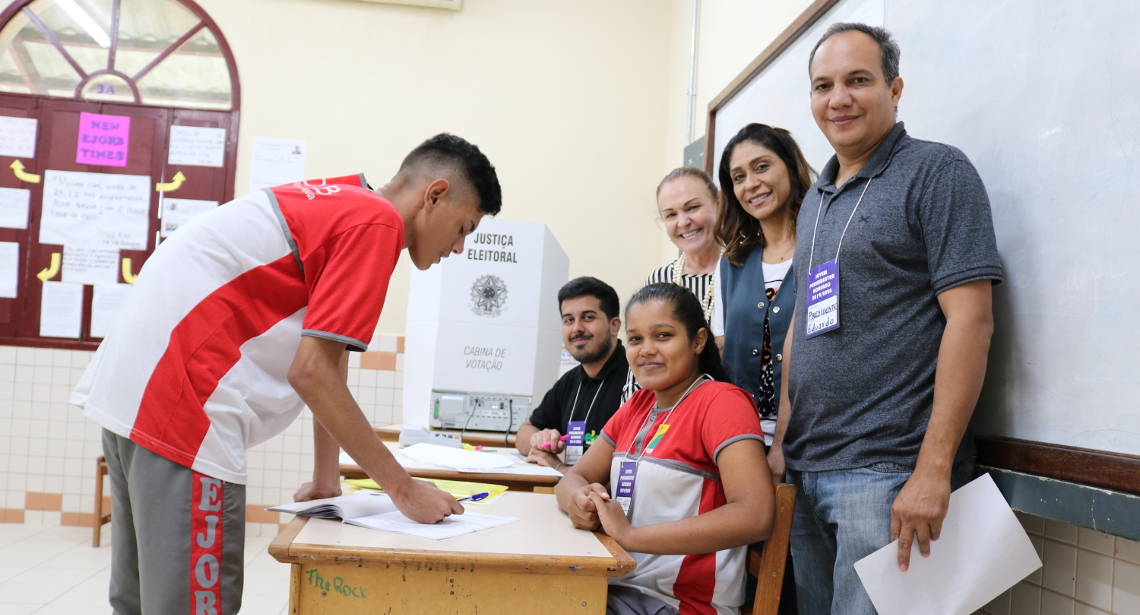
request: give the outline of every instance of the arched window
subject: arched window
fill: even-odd
[[[238,110],[239,90],[234,59],[224,38],[210,18],[194,2],[174,0],[33,0],[13,3],[3,14],[4,25],[0,33],[0,92],[4,92],[165,107],[222,110]]]
[[[0,344],[93,350],[109,328],[122,297],[157,244],[189,217],[233,199],[240,97],[236,63],[222,33],[206,13],[191,0],[16,0],[0,13]]]

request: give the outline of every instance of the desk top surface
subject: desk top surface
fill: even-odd
[[[428,476],[432,478],[444,478],[455,480],[481,482],[494,482],[497,478],[501,480],[525,480],[541,485],[556,485],[562,477],[545,474],[528,474],[525,469],[532,468],[537,471],[538,466],[532,464],[518,463],[514,467],[522,469],[520,473],[500,474],[492,471],[477,473],[468,473],[444,467],[403,458],[399,460],[402,467],[417,476]],[[342,450],[340,464],[343,471],[347,469],[359,469],[359,466]],[[504,455],[513,455],[518,453],[512,448],[489,448],[486,452]],[[385,445],[394,455],[401,449],[400,445],[396,442],[385,441]]]
[[[296,518],[271,545],[270,552],[278,561],[293,562],[327,560],[370,562],[389,564],[398,561],[405,565],[436,564],[489,567],[510,571],[540,572],[560,574],[578,571],[608,576],[620,576],[633,569],[633,559],[607,536],[573,528],[567,516],[558,509],[554,494],[508,492],[503,497],[488,505],[466,505],[468,511],[520,518],[517,522],[452,538],[436,541],[359,527],[328,520]]]

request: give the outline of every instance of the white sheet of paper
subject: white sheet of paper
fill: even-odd
[[[161,237],[167,237],[181,226],[191,219],[215,208],[220,204],[216,201],[180,199],[164,197],[162,203]]]
[[[249,192],[303,180],[305,159],[306,141],[300,140],[254,137],[252,145],[249,187]]]
[[[401,449],[399,453],[417,462],[432,464],[455,469],[479,469],[507,467],[513,465],[510,460],[495,454],[448,447],[426,443],[420,443]]]
[[[45,174],[39,237],[39,243],[83,247],[146,250],[149,231],[149,212],[152,186],[148,176],[91,173],[48,170]]]
[[[81,331],[83,304],[83,285],[64,282],[50,282],[43,282],[42,288],[40,312],[40,336],[79,339]]]
[[[449,538],[516,522],[518,518],[467,512],[461,515],[452,515],[434,524],[422,524],[414,521],[396,511],[352,519],[345,522],[358,526],[434,540]]]
[[[168,159],[168,164],[175,165],[214,167],[222,167],[224,163],[226,136],[226,129],[220,128],[181,126],[171,126]]]
[[[16,229],[27,229],[29,214],[30,190],[13,188],[0,188],[0,227]]]
[[[0,242],[0,298],[17,298],[19,270],[19,243],[13,242]]]
[[[129,284],[116,284],[100,284],[94,286],[90,332],[91,337],[105,338],[111,331],[118,318],[120,310],[128,298],[133,286]]]
[[[930,556],[924,559],[913,544],[909,570],[904,573],[899,570],[897,562],[898,545],[896,541],[855,563],[854,567],[880,615],[967,615],[976,611],[1043,565],[1028,536],[989,475],[985,474],[951,494],[948,511],[939,540],[932,542]]]
[[[535,464],[528,464],[524,466],[518,465],[500,468],[486,468],[482,469],[468,468],[463,468],[457,469],[461,473],[471,473],[502,474],[532,476],[555,476],[559,477],[563,475],[555,469]]]
[[[35,158],[37,120],[33,118],[23,118],[8,116],[0,116],[0,156],[10,156],[22,158]]]
[[[62,281],[76,284],[111,285],[116,284],[118,280],[119,260],[120,253],[118,249],[90,248],[69,246],[65,245],[63,249],[62,276]]]

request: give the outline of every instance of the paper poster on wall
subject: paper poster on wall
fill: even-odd
[[[13,242],[0,242],[0,298],[16,298],[18,294],[19,264],[19,243]]]
[[[90,331],[90,336],[104,338],[109,334],[118,317],[122,307],[129,295],[133,286],[129,284],[107,284],[94,286]]]
[[[42,284],[40,316],[40,336],[78,339],[81,333],[83,298],[83,285],[63,282],[49,282]]]
[[[226,139],[226,129],[218,128],[183,126],[171,126],[168,159],[168,164],[175,165],[180,165],[214,167],[222,167],[224,162]]]
[[[218,201],[213,201],[182,199],[177,199],[165,197],[162,204],[162,217],[160,233],[164,238],[191,219],[218,206]]]
[[[96,114],[81,112],[76,159],[77,164],[125,167],[128,159],[131,117]]]
[[[39,243],[82,247],[145,250],[147,246],[149,208],[151,196],[150,178],[145,176],[88,173],[48,170],[45,175],[39,238]]]
[[[25,118],[6,116],[0,116],[0,156],[9,156],[21,158],[35,158],[36,135],[38,122],[35,118]]]
[[[119,258],[120,253],[118,249],[91,248],[64,245],[63,251],[62,274],[62,281],[79,284],[115,284],[118,280]]]
[[[254,137],[251,158],[249,192],[303,180],[305,156],[306,141],[300,140]]]
[[[30,191],[26,189],[10,188],[0,188],[0,227],[16,229],[26,229],[29,215]]]

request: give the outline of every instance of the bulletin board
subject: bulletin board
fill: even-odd
[[[113,104],[11,94],[0,96],[0,229],[0,344],[93,350],[115,323],[115,316],[145,262],[158,243],[188,219],[232,199],[237,120],[236,113]]]
[[[705,155],[709,171],[717,168],[724,143],[749,121],[789,128],[816,170],[823,167],[833,153],[809,112],[808,54],[828,25],[840,21],[860,21],[890,29],[902,49],[901,72],[905,85],[898,112],[911,136],[951,144],[963,150],[977,167],[989,192],[1005,282],[994,289],[996,332],[992,342],[986,382],[973,423],[982,464],[1140,495],[1140,331],[1136,306],[1140,300],[1140,243],[1135,236],[1140,217],[1140,43],[1133,30],[1140,19],[1140,1],[1128,0],[1076,3],[1059,0],[1014,0],[998,3],[981,0],[819,0],[812,5],[710,104]]]

